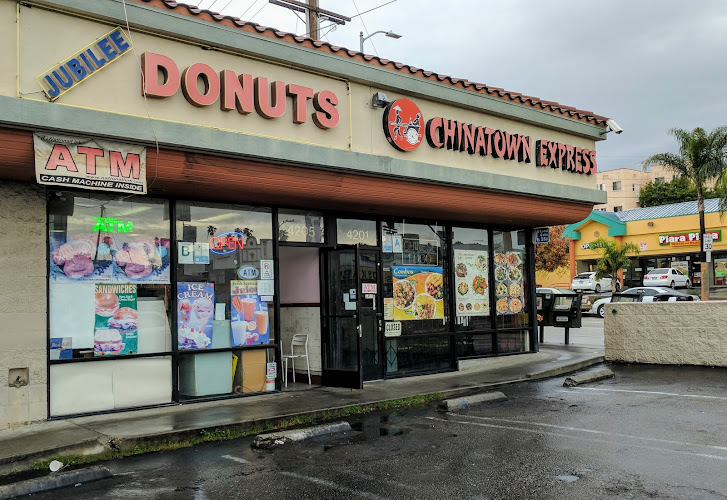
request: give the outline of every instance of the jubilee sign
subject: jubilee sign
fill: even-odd
[[[531,164],[534,156],[537,167],[549,167],[575,173],[590,175],[597,171],[596,151],[547,140],[539,140],[534,143],[535,154],[533,155],[533,141],[529,136],[514,134],[501,130],[439,117],[430,118],[426,123],[423,114],[416,104],[408,99],[397,99],[387,105],[384,111],[383,122],[384,133],[389,143],[398,150],[406,152],[417,148],[425,136],[429,147],[464,152],[471,155],[487,156]]]

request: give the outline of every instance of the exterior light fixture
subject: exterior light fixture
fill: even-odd
[[[364,41],[370,38],[379,33],[384,33],[386,37],[397,39],[401,38],[402,36],[390,30],[389,31],[385,31],[379,30],[381,31],[376,31],[372,33],[368,36],[364,38],[363,32],[360,32],[360,52],[363,53]]]
[[[371,103],[372,107],[377,108],[384,108],[391,102],[384,92],[377,92],[373,94]]]

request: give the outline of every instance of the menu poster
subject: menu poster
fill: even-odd
[[[455,250],[455,258],[456,310],[456,315],[461,317],[472,316],[486,316],[490,315],[489,308],[488,274],[489,270],[487,250]]]
[[[137,284],[115,284],[101,283],[95,285],[95,312],[94,335],[94,356],[124,355],[137,353],[137,320],[138,316],[137,307]]]
[[[524,295],[523,284],[523,272],[522,268],[523,260],[519,252],[510,251],[512,252],[499,252],[494,254],[495,272],[495,279],[496,311],[498,315],[507,315],[520,313],[523,309],[523,299]]]
[[[165,237],[141,236],[134,236],[121,233],[117,233],[115,239],[116,247],[114,255],[113,278],[115,282],[151,283],[159,284],[170,284],[170,239]]]
[[[197,349],[205,349],[210,347],[212,342],[212,331],[214,315],[214,283],[198,282],[179,282],[177,286],[177,316],[178,338],[178,348],[186,350]]]
[[[112,256],[113,236],[105,232],[91,233],[69,234],[61,232],[52,232],[50,240],[50,268],[49,272],[50,280],[55,282],[108,281],[113,280]]]
[[[393,302],[394,310],[393,319],[398,321],[436,319],[444,319],[444,291],[442,267],[428,266],[392,266],[393,284]]]
[[[261,300],[257,280],[230,280],[231,310],[231,342],[233,346],[238,346],[262,344],[268,344],[270,340],[269,329],[269,316],[267,303]]]

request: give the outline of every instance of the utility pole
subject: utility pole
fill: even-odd
[[[318,40],[320,37],[319,25],[318,20],[318,0],[308,0],[309,8],[308,7],[307,17],[308,21],[307,25],[307,29],[309,36],[315,40]]]
[[[351,22],[351,18],[326,10],[320,8],[317,0],[307,0],[307,3],[295,0],[267,0],[272,4],[287,8],[293,11],[306,14],[307,18],[307,31],[306,35],[315,40],[320,39],[320,32],[319,19],[323,19],[339,25],[343,25],[347,22]]]

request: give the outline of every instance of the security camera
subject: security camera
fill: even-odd
[[[620,134],[624,131],[623,130],[613,119],[609,119],[606,121],[606,125],[610,128],[610,130],[616,133],[616,134]]]
[[[391,102],[388,98],[385,93],[381,92],[375,92],[372,97],[372,106],[374,107],[383,108],[387,106]]]

